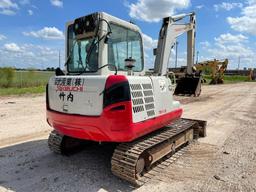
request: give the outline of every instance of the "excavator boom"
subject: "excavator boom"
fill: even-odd
[[[196,18],[195,13],[191,13],[178,15],[170,17],[163,18],[163,23],[161,29],[159,33],[158,45],[156,51],[155,50],[156,56],[154,68],[154,74],[162,76],[163,75],[168,75],[168,67],[171,50],[176,42],[178,37],[183,34],[187,32],[187,64],[185,77],[178,79],[176,87],[174,93],[176,95],[190,95],[199,96],[201,92],[201,76],[194,76],[192,67],[194,63],[195,41],[195,34]],[[189,22],[179,23],[182,21],[189,16]]]
[[[187,72],[188,74],[192,74],[192,68],[194,60],[194,54],[195,38],[194,40],[195,32],[195,19],[196,21],[195,13],[191,13],[187,14],[183,14],[164,18],[163,21],[161,29],[159,33],[158,43],[156,51],[156,57],[154,67],[154,74],[162,76],[167,74],[170,55],[171,51],[179,36],[185,33],[187,33]],[[189,17],[189,23],[177,23],[177,21],[181,21],[187,17]]]

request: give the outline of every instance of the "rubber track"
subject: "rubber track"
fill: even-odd
[[[137,186],[141,186],[153,177],[161,172],[178,158],[185,152],[186,148],[181,149],[170,157],[165,156],[159,161],[154,164],[146,173],[141,176],[136,175],[136,164],[141,154],[147,150],[152,148],[165,141],[171,139],[188,130],[194,129],[194,138],[198,138],[198,124],[196,121],[185,119],[178,119],[164,128],[144,137],[132,142],[128,143],[123,143],[119,144],[115,150],[111,160],[111,169],[113,174]]]
[[[61,146],[63,139],[64,136],[59,134],[54,130],[50,133],[48,140],[48,145],[51,151],[53,151],[53,152],[58,154],[62,154],[62,144]]]

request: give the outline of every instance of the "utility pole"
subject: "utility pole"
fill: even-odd
[[[179,44],[177,40],[176,43],[176,55],[175,64],[175,68],[177,68],[178,54],[178,44]]]
[[[60,51],[59,49],[59,69],[61,66],[61,60],[60,62],[61,58]]]
[[[240,55],[238,58],[238,71],[240,68]]]
[[[197,51],[197,55],[196,64],[198,64],[199,60],[199,51]]]

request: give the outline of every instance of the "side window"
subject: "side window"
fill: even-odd
[[[76,72],[74,73],[81,72],[96,72],[98,68],[98,60],[99,48],[98,44],[92,44],[93,40],[93,37],[90,37],[76,40],[75,37],[73,30],[73,25],[70,25],[68,28],[67,50],[67,55],[69,56],[70,54],[70,59],[68,63],[67,64],[67,68],[69,72]],[[87,56],[90,51],[90,55],[87,59]],[[88,62],[85,60],[88,59]]]
[[[112,33],[109,40],[108,47],[108,63],[111,64],[115,65],[118,69],[119,70],[126,71],[125,64],[125,59],[130,58],[130,57],[136,60],[135,67],[132,69],[135,71],[142,71],[143,69],[143,61],[142,46],[142,42],[141,37],[139,33],[123,27],[113,24],[109,24],[111,25]]]

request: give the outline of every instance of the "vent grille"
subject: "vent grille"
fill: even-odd
[[[133,92],[132,93],[132,97],[134,98],[143,97],[143,95],[142,91],[135,91]]]
[[[150,84],[142,84],[143,89],[152,89],[152,85]]]
[[[155,109],[153,92],[153,88],[151,83],[145,83],[141,84],[137,83],[139,84],[130,84],[131,93],[132,97],[133,109],[133,113],[140,114],[140,113],[146,118],[153,117],[155,114]]]
[[[151,109],[154,109],[155,105],[154,107],[154,103],[150,103],[150,104],[145,105],[145,107],[147,111]]]
[[[143,105],[144,103],[143,99],[141,98],[137,98],[139,99],[133,99],[132,101],[134,106],[135,105]]]
[[[144,106],[142,105],[138,106],[134,106],[133,108],[133,112],[135,113],[138,113],[142,111],[144,111]]]
[[[145,90],[147,91],[143,91],[145,97],[148,96],[152,96],[153,95],[153,91],[151,90]]]
[[[150,117],[155,115],[155,111],[153,110],[149,110],[151,111],[147,111],[147,115]]]
[[[131,84],[130,86],[132,90],[142,90],[142,88],[140,84]]]
[[[145,99],[144,97],[145,103],[150,103],[154,102],[154,98],[152,97],[146,97]]]

